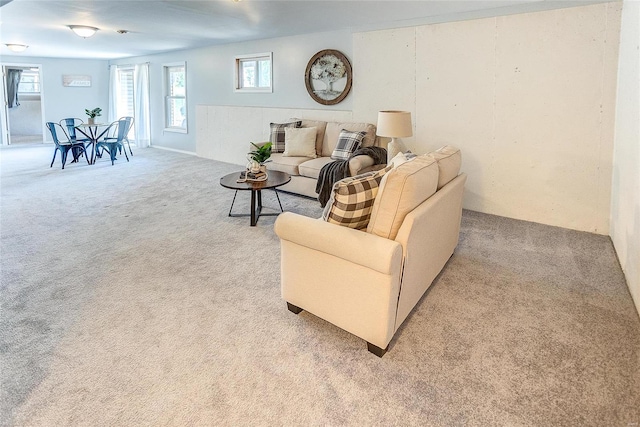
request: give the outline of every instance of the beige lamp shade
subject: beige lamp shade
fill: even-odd
[[[395,138],[412,136],[412,132],[411,113],[404,111],[381,111],[378,113],[377,134],[379,136]]]
[[[393,138],[387,146],[387,163],[400,152],[406,152],[408,148],[400,141],[395,138],[408,137],[412,136],[412,132],[411,113],[404,111],[396,111],[391,110],[387,111],[381,111],[378,113],[377,132],[378,136]]]

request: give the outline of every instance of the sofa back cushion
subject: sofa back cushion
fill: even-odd
[[[305,128],[316,127],[316,152],[318,156],[322,156],[322,146],[324,138],[327,122],[323,121],[320,121],[304,119],[292,118],[291,121],[301,121],[301,127]]]
[[[391,170],[383,178],[373,208],[366,232],[390,239],[395,238],[406,215],[436,192],[439,172],[437,161],[427,155],[417,157]]]
[[[349,131],[357,132],[361,131],[365,131],[366,133],[361,146],[364,147],[374,146],[376,134],[375,136],[376,129],[375,125],[367,123],[350,123],[328,122],[326,126],[322,147],[321,155],[327,157],[331,156],[339,140],[340,133],[343,129]]]
[[[439,190],[452,180],[459,174],[461,166],[461,154],[460,149],[448,145],[442,147],[437,150],[427,154],[430,157],[437,161],[439,170],[438,184],[437,189]]]
[[[363,174],[346,178],[335,183],[329,200],[324,210],[323,215],[324,220],[331,223],[356,229],[365,229],[368,225],[372,209],[382,178],[391,167]]]

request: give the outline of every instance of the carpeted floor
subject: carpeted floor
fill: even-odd
[[[608,237],[464,211],[460,247],[394,339],[382,360],[367,352],[365,342],[305,312],[297,316],[287,311],[279,290],[279,242],[273,232],[274,217],[261,218],[257,227],[249,227],[247,218],[227,217],[233,192],[218,185],[219,177],[239,167],[157,149],[138,150],[129,163],[120,158],[113,167],[108,160],[49,168],[52,146],[8,147],[1,150],[0,426],[108,426],[367,425],[636,426],[640,423],[640,323]],[[317,217],[321,211],[316,201],[285,194],[280,197],[286,210]],[[237,210],[248,209],[248,194],[238,194]],[[266,206],[278,205],[270,191],[264,197]]]

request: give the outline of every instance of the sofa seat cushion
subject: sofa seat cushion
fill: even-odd
[[[284,172],[294,176],[300,175],[299,170],[299,165],[313,159],[306,157],[287,157],[283,156],[283,153],[273,153],[270,158],[273,161],[266,163],[266,165],[268,170],[271,170]]]
[[[446,145],[435,151],[426,154],[437,161],[439,169],[438,190],[459,175],[461,164],[461,153],[459,148]]]
[[[322,148],[322,156],[327,157],[331,156],[339,140],[341,130],[345,130],[354,132],[365,131],[366,135],[363,140],[361,146],[366,147],[373,146],[375,143],[376,134],[375,136],[376,129],[375,125],[367,123],[350,123],[328,122],[326,126]]]
[[[436,192],[439,172],[437,161],[427,155],[415,157],[416,158],[397,167],[386,173],[382,180],[373,208],[366,232],[394,240],[406,215]]]
[[[318,158],[306,161],[299,165],[299,175],[315,179],[317,180],[319,176],[320,171],[323,166],[334,161],[329,157],[318,157]]]

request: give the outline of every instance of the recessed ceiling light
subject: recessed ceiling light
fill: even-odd
[[[28,47],[27,45],[17,44],[6,44],[7,48],[14,52],[21,52],[25,51]]]
[[[99,29],[95,27],[79,25],[69,25],[68,27],[76,34],[81,37],[86,38],[93,36]]]

